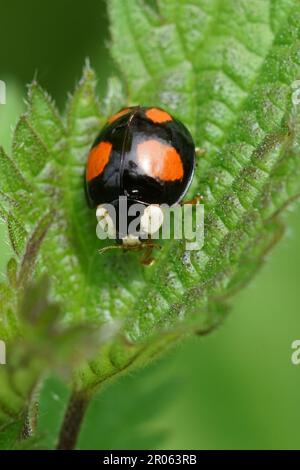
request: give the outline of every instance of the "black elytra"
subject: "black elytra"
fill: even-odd
[[[129,201],[142,203],[146,206],[152,204],[166,204],[170,205],[180,202],[186,193],[192,180],[195,166],[195,146],[191,135],[187,128],[178,120],[162,109],[137,106],[123,109],[110,118],[97,137],[90,151],[86,171],[86,190],[89,206],[94,207],[107,203],[115,203],[120,196],[127,196]]]

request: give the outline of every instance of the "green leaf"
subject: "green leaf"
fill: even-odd
[[[0,449],[3,450],[9,450],[14,449],[16,444],[17,438],[20,434],[22,429],[22,420],[17,420],[17,421],[10,423],[6,426],[1,428],[0,439]]]
[[[1,366],[0,373],[0,448],[14,448],[21,445],[18,441],[22,438],[31,436],[37,417],[37,392],[42,378],[47,376],[50,372],[62,368],[69,373],[75,365],[86,359],[99,348],[104,338],[102,333],[92,325],[80,325],[72,327],[63,327],[62,322],[62,312],[58,304],[49,301],[49,282],[45,277],[37,284],[26,288],[26,292],[18,306],[14,304],[14,308],[18,309],[18,323],[13,336],[6,337],[7,356],[7,363]],[[5,319],[5,307],[9,308],[9,302],[7,298],[2,303],[1,324]],[[10,272],[15,269],[10,261]],[[13,297],[12,292],[8,293],[10,301]]]
[[[35,133],[33,129],[30,125],[25,116],[19,120],[19,121],[15,130],[13,148],[14,159],[23,174],[33,177],[39,174],[44,167],[46,162],[49,158],[47,147],[43,143]]]
[[[158,427],[156,424],[159,416],[171,405],[181,389],[180,381],[166,377],[166,369],[162,372],[160,366],[157,372],[157,363],[150,370],[150,377],[148,368],[143,371],[142,376],[133,381],[131,376],[123,378],[112,387],[100,391],[94,397],[88,410],[84,425],[81,431],[77,448],[82,449],[115,449],[122,448],[149,449],[158,448],[171,432],[165,425]],[[39,407],[40,415],[38,423],[37,433],[41,438],[42,447],[52,449],[56,447],[57,439],[62,422],[66,404],[70,397],[70,391],[63,382],[56,377],[51,377],[45,381],[40,394]],[[111,412],[114,408],[113,419]]]
[[[5,153],[2,147],[0,147],[0,155],[1,185],[1,191],[10,193],[15,192],[23,187],[27,186],[26,185],[25,181],[21,174],[18,170],[13,162]]]
[[[17,120],[24,108],[23,102],[23,98],[24,92],[20,85],[11,78],[7,81],[6,94],[6,102],[5,106],[0,106],[0,141],[2,146],[6,149],[8,149],[10,145],[12,134],[12,130],[15,125]]]
[[[16,221],[11,239],[19,259],[17,280],[22,286],[46,270],[52,281],[53,295],[64,308],[64,324],[71,326],[84,322],[96,322],[118,332],[92,360],[76,369],[73,386],[78,390],[92,389],[98,384],[149,360],[168,346],[192,331],[204,334],[217,326],[229,311],[224,303],[251,278],[283,231],[281,211],[300,194],[299,109],[292,102],[292,83],[300,77],[300,6],[297,0],[229,0],[225,2],[209,0],[170,0],[158,1],[156,10],[141,0],[111,0],[108,4],[112,38],[112,54],[119,66],[124,85],[112,77],[107,97],[100,104],[95,93],[96,77],[88,64],[62,118],[47,94],[34,82],[29,89],[28,108],[16,128],[12,159],[0,152],[2,204],[1,214],[8,221]],[[108,115],[123,104],[161,105],[179,118],[191,129],[197,145],[207,150],[199,160],[190,194],[202,193],[205,206],[205,244],[201,251],[186,251],[183,243],[174,240],[165,244],[152,267],[144,268],[135,254],[116,253],[100,256],[97,249],[102,246],[95,233],[95,214],[87,208],[83,186],[83,178],[88,150]],[[14,296],[10,293],[8,305],[13,305]],[[22,232],[21,241],[14,235]]]
[[[171,404],[175,402],[182,390],[182,385],[179,378],[177,379],[166,377],[166,369],[163,373],[155,373],[157,366],[149,372],[149,368],[136,376],[134,381],[130,375],[107,389],[96,395],[88,410],[85,422],[80,435],[77,448],[82,449],[151,449],[160,448],[173,430],[169,428],[167,424],[160,425],[156,424]],[[114,409],[114,418],[110,411]]]
[[[292,84],[299,76],[299,6],[297,2],[275,1],[244,1],[210,2],[199,0],[195,2],[158,1],[158,12],[147,8],[144,2],[137,0],[109,1],[113,40],[112,53],[125,75],[133,103],[160,105],[170,110],[188,124],[195,137],[196,143],[207,150],[204,160],[199,161],[193,189],[203,194],[206,213],[205,246],[200,252],[185,253],[181,245],[175,242],[169,244],[147,277],[148,290],[139,294],[133,314],[127,323],[132,341],[146,336],[159,325],[167,327],[176,323],[178,318],[188,319],[192,310],[205,311],[213,300],[227,298],[238,286],[244,284],[262,262],[267,251],[280,236],[283,228],[274,219],[282,208],[299,195],[299,149],[297,141],[299,125],[298,111],[292,104]]]

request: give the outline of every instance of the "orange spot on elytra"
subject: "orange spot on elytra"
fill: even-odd
[[[145,173],[153,178],[158,178],[163,181],[174,181],[182,179],[184,171],[180,156],[174,147],[164,144],[157,140],[147,140],[137,145],[137,160],[140,167]]]
[[[87,182],[98,176],[102,173],[109,160],[112,147],[112,143],[103,141],[90,150],[88,159],[86,176]]]
[[[172,121],[172,118],[167,112],[157,108],[150,108],[145,113],[148,119],[149,119],[154,123],[161,123],[169,121]]]
[[[124,115],[129,112],[129,108],[125,108],[121,110],[117,113],[112,116],[108,119],[108,123],[111,124],[115,121],[120,117]]]

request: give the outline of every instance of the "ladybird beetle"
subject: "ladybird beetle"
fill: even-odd
[[[141,226],[146,233],[149,228],[149,219],[157,221],[154,225],[159,226],[162,222],[162,210],[158,207],[162,204],[172,205],[181,201],[189,188],[193,175],[195,166],[195,146],[191,135],[185,126],[162,108],[135,106],[122,109],[110,118],[97,137],[89,153],[86,171],[86,190],[89,206],[97,208],[97,215],[98,221],[109,216],[103,205],[110,203],[118,210],[120,196],[126,196],[129,205],[135,203],[143,204],[144,212],[140,220]],[[116,241],[125,248],[136,247],[142,243],[138,237],[128,233],[120,233],[117,227],[110,227],[116,232]]]

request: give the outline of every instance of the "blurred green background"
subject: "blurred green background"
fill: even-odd
[[[146,369],[120,379],[97,396],[90,409],[80,437],[79,448],[107,449],[166,448],[183,449],[300,448],[299,430],[300,416],[300,366],[291,365],[291,342],[300,338],[300,291],[299,287],[300,271],[300,212],[299,208],[287,216],[289,228],[284,239],[271,255],[269,261],[253,282],[234,299],[231,315],[219,330],[204,338],[195,337],[178,346],[163,358]],[[62,110],[67,95],[80,77],[85,58],[89,56],[99,78],[99,94],[105,93],[106,78],[116,71],[109,57],[109,33],[104,1],[98,0],[85,0],[84,4],[67,0],[54,0],[50,2],[1,0],[0,54],[0,79],[7,81],[7,105],[0,107],[0,143],[9,148],[12,127],[23,106],[26,84],[35,76],[54,98]],[[43,390],[41,407],[40,430],[45,433],[45,442],[51,446],[63,412],[67,391],[59,379],[51,378]],[[0,226],[0,268],[3,273],[9,250],[3,226]]]

